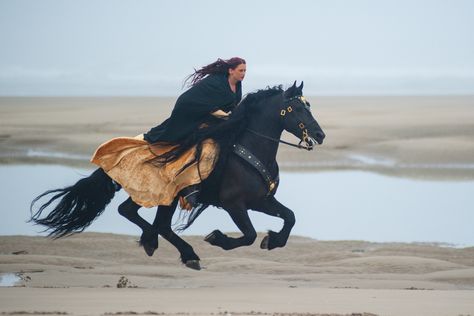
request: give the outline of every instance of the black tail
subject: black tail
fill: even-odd
[[[75,184],[63,189],[49,190],[35,198],[32,202],[30,207],[31,215],[30,221],[47,227],[45,231],[49,231],[49,236],[56,238],[63,237],[74,233],[81,232],[93,222],[104,210],[106,206],[111,200],[120,188],[100,167],[89,176],[80,180]],[[50,194],[54,194],[48,202],[44,203],[34,214],[33,207],[36,202],[45,196]],[[43,211],[56,199],[60,199],[52,211],[45,218],[40,218]]]

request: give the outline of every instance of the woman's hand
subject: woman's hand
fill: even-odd
[[[227,119],[230,113],[230,111],[228,112],[226,112],[222,110],[218,110],[216,111],[211,113],[211,115],[216,116],[214,117],[220,118]]]

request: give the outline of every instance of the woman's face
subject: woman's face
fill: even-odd
[[[234,69],[229,69],[229,76],[230,78],[235,80],[236,81],[241,81],[244,79],[246,72],[246,64],[240,64]]]

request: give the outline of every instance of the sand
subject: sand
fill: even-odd
[[[430,97],[307,97],[312,105],[313,113],[327,135],[324,144],[310,153],[283,145],[279,147],[278,160],[282,170],[309,170],[360,169],[400,176],[460,179],[474,179],[474,96],[436,96]],[[0,101],[0,163],[58,163],[72,165],[90,166],[88,160],[98,145],[114,137],[123,136],[135,136],[158,124],[168,117],[175,100],[171,98],[134,97],[72,98],[14,98],[2,97]],[[285,132],[282,139],[298,142],[297,138]]]
[[[221,250],[205,243],[202,236],[184,236],[201,257],[202,271],[189,270],[180,263],[177,251],[165,241],[160,239],[160,248],[150,259],[137,244],[137,236],[90,233],[84,233],[55,241],[42,237],[0,236],[0,276],[19,278],[14,286],[0,287],[0,314],[11,315],[61,315],[282,315],[441,315],[474,315],[474,248],[456,249],[437,244],[375,243],[360,241],[320,241],[292,235],[285,248],[265,252],[258,247],[262,233],[254,245],[230,251]],[[327,135],[324,145],[309,153],[284,146],[279,148],[278,160],[282,170],[318,170],[358,169],[405,177],[459,180],[474,180],[474,96],[444,97],[308,97],[313,107],[313,112]],[[99,144],[117,136],[132,136],[142,133],[163,120],[169,115],[174,98],[14,98],[2,97],[0,101],[0,164],[61,164],[73,166],[90,167],[88,159]],[[284,134],[284,140],[296,140],[292,135]]]
[[[293,236],[285,248],[266,252],[255,245],[230,251],[221,250],[205,243],[201,236],[184,236],[200,256],[203,270],[199,271],[190,270],[179,263],[177,250],[160,238],[160,247],[150,259],[137,244],[137,237],[131,236],[95,233],[82,233],[69,238],[53,241],[43,237],[7,236],[0,238],[0,273],[17,273],[21,278],[16,287],[0,288],[0,312],[7,314],[22,312],[50,313],[61,312],[76,315],[102,315],[108,313],[163,313],[173,315],[202,315],[231,314],[240,315],[288,313],[334,314],[399,315],[466,315],[474,313],[474,248],[456,249],[427,244],[373,243],[358,241],[321,241]],[[117,288],[119,283],[125,288]]]

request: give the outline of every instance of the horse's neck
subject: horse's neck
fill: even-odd
[[[251,152],[265,165],[269,167],[275,162],[279,144],[277,141],[273,141],[257,135],[249,131],[245,131],[239,141],[239,143],[245,147]],[[280,139],[283,129],[278,122],[277,122],[263,118],[252,118],[248,125],[248,129],[276,140]]]

